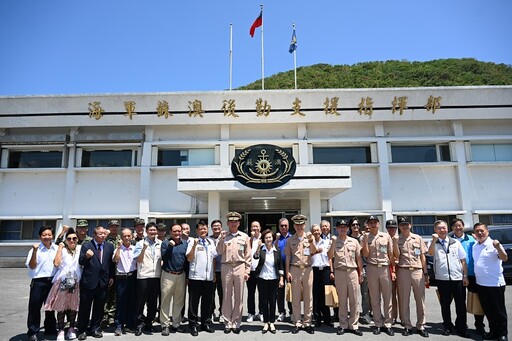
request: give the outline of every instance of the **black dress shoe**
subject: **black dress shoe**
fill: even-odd
[[[197,327],[191,327],[190,330],[190,334],[193,336],[198,336],[198,332]]]
[[[508,340],[507,336],[500,336],[498,339],[498,341],[508,341]]]
[[[363,335],[362,331],[361,331],[358,329],[354,330],[352,330],[353,333],[358,336],[362,336]]]
[[[290,332],[293,334],[297,334],[299,331],[299,327],[297,326],[295,326],[293,330]]]
[[[373,332],[373,335],[377,335],[381,334],[381,329],[380,327],[376,327]]]
[[[341,327],[340,326],[337,330],[337,335],[343,335],[345,333],[345,329]]]
[[[136,329],[134,334],[135,336],[139,336],[142,335],[142,328],[140,327]]]
[[[170,330],[168,326],[163,326],[162,328],[161,335],[164,336],[169,336],[170,332]]]
[[[37,334],[34,334],[29,337],[29,341],[38,341],[38,339]]]
[[[152,325],[145,325],[144,327],[144,331],[151,334],[152,332],[153,334],[154,329]]]
[[[490,332],[486,333],[484,333],[483,338],[483,340],[495,340],[499,338],[494,334]]]
[[[314,330],[312,326],[307,326],[306,328],[305,326],[305,331],[309,334],[314,334]]]
[[[87,339],[87,332],[86,334],[85,332],[80,334],[79,333],[78,340],[82,341]]]
[[[58,333],[57,329],[53,328],[54,329],[49,329],[44,331],[44,335],[57,335]]]
[[[181,326],[175,327],[172,326],[170,330],[173,333],[184,333],[185,331]]]
[[[389,336],[394,336],[395,334],[392,328],[384,328],[384,332]]]
[[[427,338],[429,337],[429,335],[427,331],[423,329],[419,330],[417,330],[417,333],[421,336]]]
[[[98,338],[102,338],[103,336],[102,332],[97,330],[91,333],[92,338],[93,337]]]
[[[327,323],[326,324],[326,325],[332,328],[334,328],[334,323],[333,322],[329,322]]]
[[[202,327],[201,325],[201,330],[209,333],[214,333],[214,331],[211,327],[210,325],[203,325]]]
[[[408,336],[412,335],[412,331],[411,329],[405,328],[402,334],[404,336]]]
[[[448,329],[443,329],[442,334],[442,335],[447,336],[451,335],[451,331]]]
[[[227,334],[231,333],[232,329],[231,331],[231,328],[225,328],[224,331],[225,334]]]
[[[241,330],[240,328],[232,328],[233,333],[238,334],[240,334]]]

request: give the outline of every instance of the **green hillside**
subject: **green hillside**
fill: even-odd
[[[512,85],[512,66],[479,61],[470,58],[462,59],[442,59],[424,62],[395,61],[375,62],[366,62],[353,65],[339,65],[319,64],[297,68],[297,81],[299,89],[336,88],[374,88],[407,87],[461,86],[480,85]],[[265,78],[265,89],[294,89],[294,72],[290,70]],[[241,90],[261,90],[261,79],[237,89]]]

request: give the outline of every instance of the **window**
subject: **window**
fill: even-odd
[[[39,229],[43,226],[51,226],[54,230],[54,235],[55,233],[56,220],[5,220],[0,222],[0,240],[30,240],[39,239]]]
[[[480,220],[478,221],[484,223],[489,226],[496,225],[512,225],[512,214],[492,214],[490,215],[479,215],[478,219]]]
[[[434,222],[438,220],[442,220],[446,221],[448,226],[452,220],[457,217],[454,215],[444,215],[440,216],[428,215],[423,216],[413,216],[405,217],[411,219],[412,227],[411,231],[416,234],[423,236],[430,236],[434,231]],[[397,221],[403,217],[397,217]]]
[[[512,144],[471,144],[471,148],[472,158],[473,161],[512,161]]]
[[[172,150],[158,149],[158,159],[157,166],[184,166],[207,165],[215,165],[215,148],[208,148],[206,149],[194,149],[176,150]]]
[[[346,164],[367,163],[371,163],[371,152],[369,146],[363,146],[359,147],[313,147],[313,164]]]
[[[447,161],[451,161],[451,156],[449,144],[443,144],[441,145],[427,145],[415,146],[393,145],[392,144],[391,148],[392,163],[421,163],[430,162]]]
[[[63,151],[24,151],[10,150],[8,156],[8,168],[57,168],[62,167]]]
[[[81,167],[129,167],[137,165],[137,150],[87,150],[83,149],[81,157]]]

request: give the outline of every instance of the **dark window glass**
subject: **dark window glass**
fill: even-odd
[[[493,214],[492,217],[492,225],[512,225],[512,214]]]
[[[132,150],[95,150],[91,151],[83,150],[82,155],[82,167],[130,167],[132,164]]]
[[[22,222],[18,220],[19,221],[11,221],[7,220],[5,221],[1,221],[0,226],[0,240],[20,240],[21,238],[21,232]]]
[[[452,161],[451,158],[449,145],[441,145],[440,147],[439,145],[440,152],[440,156],[441,160],[439,161]]]
[[[63,151],[50,151],[46,152],[40,151],[11,151],[9,154],[8,168],[55,168],[62,167],[62,159]]]
[[[236,149],[235,152],[235,157],[233,158],[237,159],[240,154],[243,150],[244,149]],[[290,155],[294,155],[293,154],[292,148],[282,148],[280,149],[287,151]]]
[[[313,147],[313,164],[344,164],[367,163],[371,163],[371,158],[370,147]]]
[[[0,240],[31,240],[40,239],[38,234],[39,230],[42,226],[52,226],[54,235],[55,233],[56,220],[8,220],[0,222]]]
[[[393,163],[402,163],[425,162],[437,162],[436,149],[434,145],[430,146],[391,146],[392,160]]]
[[[184,153],[183,154],[181,150],[159,150],[158,153],[158,160],[157,165],[160,166],[181,166],[183,161],[184,162],[188,161],[188,153]]]

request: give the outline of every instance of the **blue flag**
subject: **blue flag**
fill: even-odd
[[[289,53],[293,53],[297,48],[297,40],[295,31],[295,27],[293,30],[290,46],[289,49]]]

